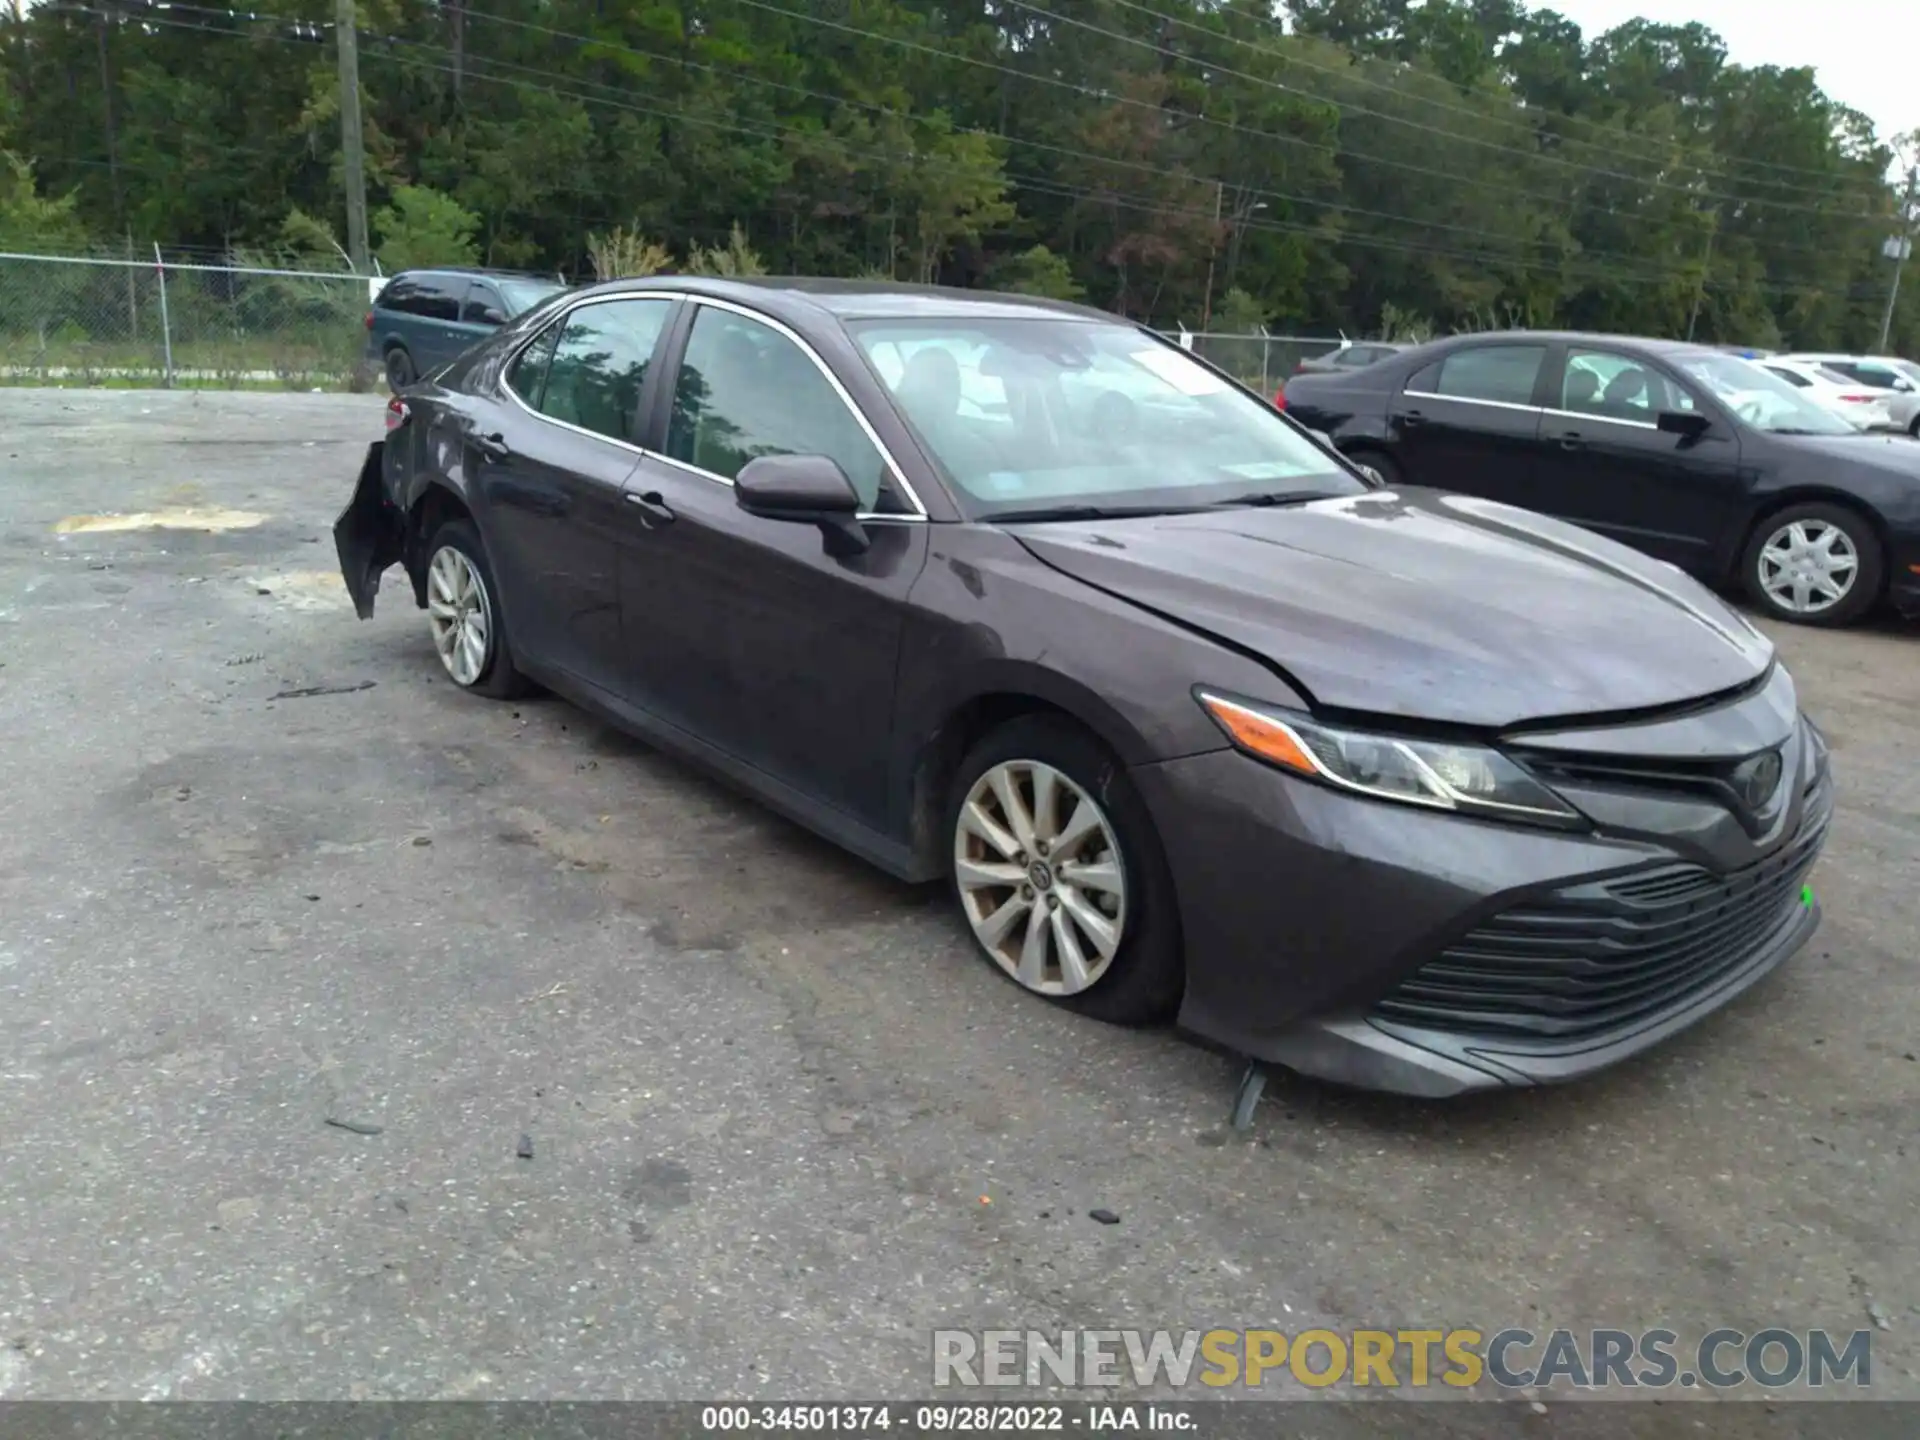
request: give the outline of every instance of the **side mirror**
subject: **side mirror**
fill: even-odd
[[[829,552],[837,556],[860,553],[868,548],[871,540],[856,517],[860,507],[859,496],[840,465],[830,457],[815,455],[767,455],[752,460],[738,472],[734,482],[736,504],[744,511],[767,519],[815,524],[822,530]]]
[[[1711,422],[1705,414],[1693,411],[1679,411],[1663,410],[1656,416],[1656,426],[1659,431],[1689,439],[1697,439],[1709,429]]]

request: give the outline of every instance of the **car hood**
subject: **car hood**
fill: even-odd
[[[1816,435],[1801,436],[1773,434],[1770,439],[1797,452],[1836,461],[1843,465],[1854,465],[1920,481],[1920,446],[1904,435],[1862,434],[1832,436]]]
[[[1525,722],[1662,708],[1733,689],[1762,676],[1774,658],[1771,643],[1681,571],[1573,526],[1490,501],[1407,488],[1288,506],[1153,517],[1008,526],[1039,560],[1066,574],[1269,661],[1285,672],[1316,706],[1499,730]]]

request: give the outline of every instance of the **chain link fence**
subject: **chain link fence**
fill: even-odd
[[[0,252],[0,383],[286,389],[360,389],[369,385],[364,319],[376,281],[368,277],[163,258],[158,252],[151,258],[58,257]]]
[[[1261,330],[1245,333],[1201,332],[1161,332],[1262,394],[1270,396],[1292,376],[1301,360],[1332,351],[1344,343],[1337,337],[1274,334]]]

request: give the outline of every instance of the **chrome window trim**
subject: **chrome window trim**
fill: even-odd
[[[1591,421],[1637,429],[1658,431],[1658,424],[1647,422],[1567,410],[1545,406],[1542,413],[1585,421]]]
[[[734,488],[734,482],[726,477],[698,466],[658,452],[647,452],[648,458],[699,478],[730,489]],[[852,518],[862,523],[877,522],[928,523],[928,516],[922,513],[875,512],[859,511]]]
[[[640,291],[581,298],[563,307],[510,351],[500,364],[498,386],[512,402],[528,415],[547,424],[618,447],[639,456],[649,456],[655,453],[625,440],[564,421],[533,408],[510,382],[509,374],[524,353],[551,328],[564,325],[576,311],[590,306],[621,301],[656,299],[675,301],[686,298],[677,292]]]
[[[1527,404],[1491,400],[1421,391],[1409,390],[1402,391],[1403,395],[1410,397],[1445,401],[1525,412],[1544,413],[1545,407]]]
[[[764,313],[734,302],[696,294],[683,296],[694,307],[710,307],[736,314],[766,326],[791,341],[811,362],[828,383],[878,453],[888,471],[914,509],[913,513],[904,516],[880,512],[861,512],[855,518],[928,520],[928,512],[897,460],[840,380],[808,341],[786,324]],[[655,458],[663,459],[684,469],[730,486],[733,481],[715,473],[662,454],[656,454]],[[689,325],[688,338],[690,343],[693,328]],[[685,349],[683,345],[681,359],[684,364]]]

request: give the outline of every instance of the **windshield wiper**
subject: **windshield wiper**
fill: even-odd
[[[996,512],[982,517],[991,523],[1012,523],[1112,519],[1194,513],[1194,507],[1164,506],[1119,506],[1063,505],[1063,506]]]
[[[1224,508],[1240,506],[1261,507],[1302,504],[1323,499],[1337,498],[1332,492],[1310,491],[1285,491],[1281,492],[1267,492],[1235,497],[1212,502],[1215,507]]]

